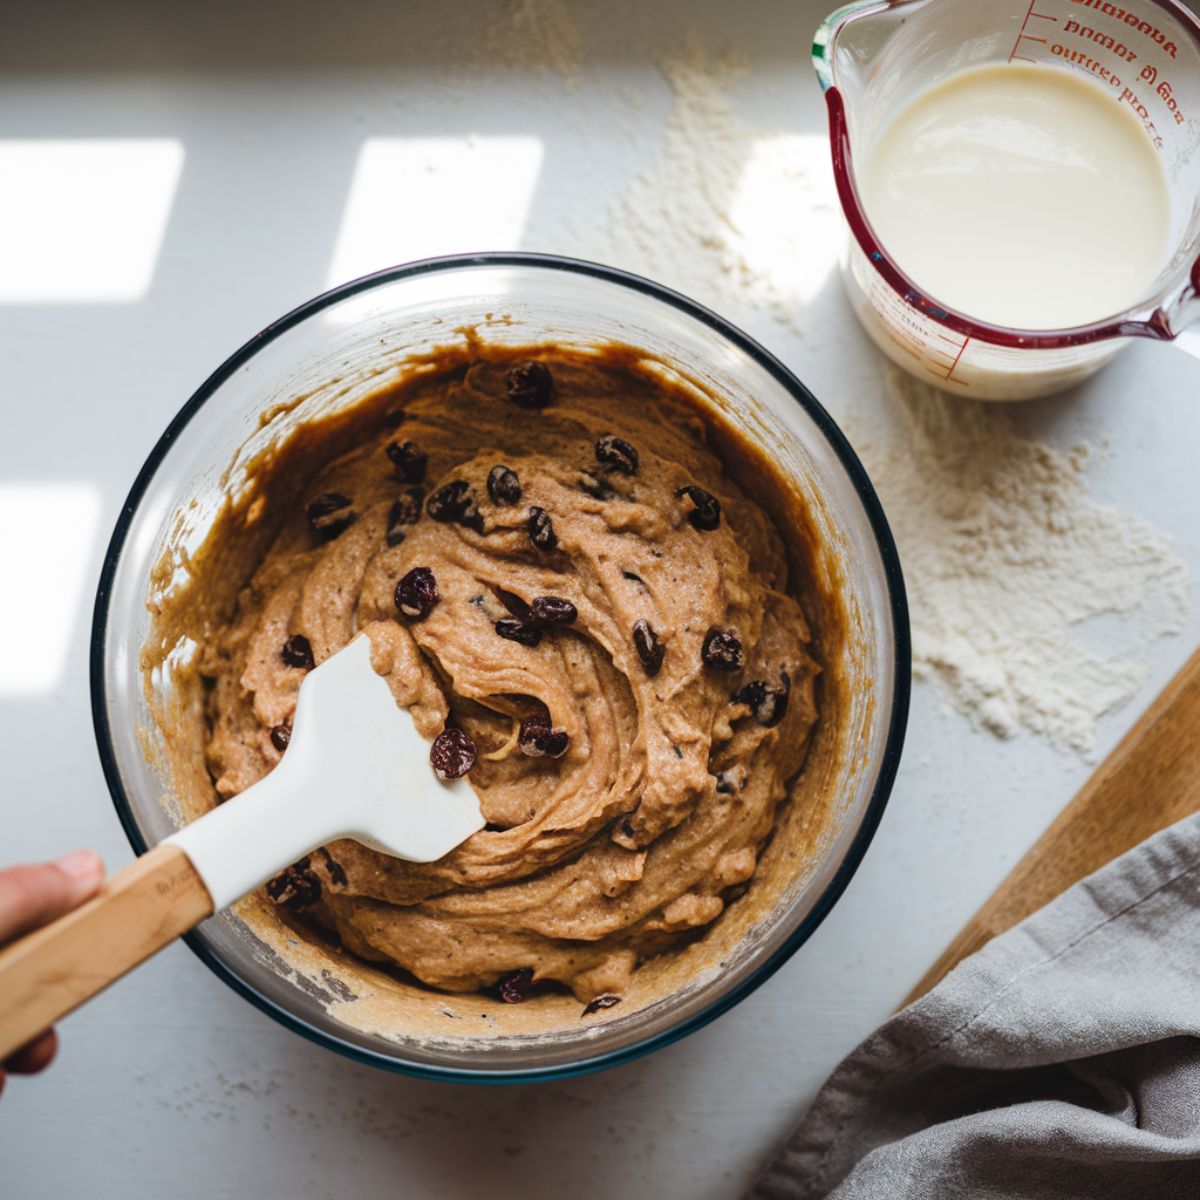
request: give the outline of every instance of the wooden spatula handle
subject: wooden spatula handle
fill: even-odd
[[[158,846],[106,881],[99,893],[87,903],[0,951],[0,1061],[214,911],[208,891],[184,851],[175,845]]]
[[[960,961],[1058,895],[1062,891],[1158,831],[1200,809],[1200,654],[1197,650],[1060,815],[945,950],[904,1002],[909,1004],[936,985]]]

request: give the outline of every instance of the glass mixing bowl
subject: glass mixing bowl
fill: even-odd
[[[871,483],[841,432],[809,391],[762,347],[712,312],[652,282],[603,266],[554,257],[500,253],[428,260],[390,269],[337,288],[303,305],[255,336],[204,383],[171,423],[142,468],[121,513],[104,562],[95,608],[91,668],[94,721],[103,768],[123,826],[139,854],[175,830],[169,785],[139,657],[152,626],[148,604],[168,548],[179,562],[200,543],[227,494],[236,494],[253,455],[296,424],[355,403],[403,373],[404,362],[472,329],[481,340],[507,346],[549,341],[576,347],[614,341],[634,346],[706,391],[740,433],[778,461],[811,512],[819,547],[811,569],[842,599],[846,629],[835,665],[849,682],[837,718],[827,723],[840,751],[826,783],[828,816],[818,849],[801,863],[776,861],[762,885],[769,907],[728,937],[737,937],[711,969],[650,1004],[538,1035],[433,1039],[366,1032],[329,1014],[329,996],[299,984],[238,917],[226,912],[208,920],[187,938],[192,949],[224,981],[286,1027],[356,1059],[427,1077],[480,1081],[523,1080],[568,1075],[624,1061],[677,1039],[720,1015],[764,981],[810,936],[848,884],[880,819],[897,768],[907,713],[910,671],[906,602],[895,546]],[[149,688],[170,690],[169,671]],[[733,921],[736,902],[714,928]]]

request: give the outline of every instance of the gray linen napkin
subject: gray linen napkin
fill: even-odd
[[[752,1200],[946,1200],[965,1196],[980,1200],[1142,1200],[1200,1196],[1200,813],[1166,829],[1083,881],[961,964],[933,991],[889,1020],[837,1067],[800,1125],[748,1194]]]

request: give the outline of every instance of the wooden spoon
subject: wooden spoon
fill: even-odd
[[[1088,875],[1158,831],[1200,809],[1200,650],[1196,651],[1070,803],[936,961],[903,1003],[910,1004],[935,986],[960,961]]]
[[[430,748],[371,665],[369,641],[362,634],[308,674],[301,686],[288,749],[280,763],[258,783],[182,829],[107,881],[98,895],[84,905],[0,951],[0,1060],[211,914],[224,909],[306,853],[338,837],[350,837],[390,855],[416,862],[436,861],[485,825],[476,795],[465,779],[443,783],[430,767]]]

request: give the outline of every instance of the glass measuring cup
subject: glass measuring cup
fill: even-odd
[[[813,60],[827,102],[835,179],[851,234],[842,272],[854,311],[873,340],[898,366],[942,389],[981,399],[1020,400],[1048,394],[1075,384],[1109,361],[1133,336],[1171,341],[1200,315],[1200,21],[1176,0],[897,0],[861,0],[833,12],[814,35]],[[1066,329],[1028,330],[992,325],[938,303],[905,274],[876,236],[860,200],[854,165],[910,96],[965,68],[1004,62],[1034,62],[1081,73],[1102,86],[1139,118],[1164,167],[1170,195],[1169,260],[1149,289],[1134,305],[1101,321]],[[1200,336],[1189,330],[1179,344],[1200,355]]]

